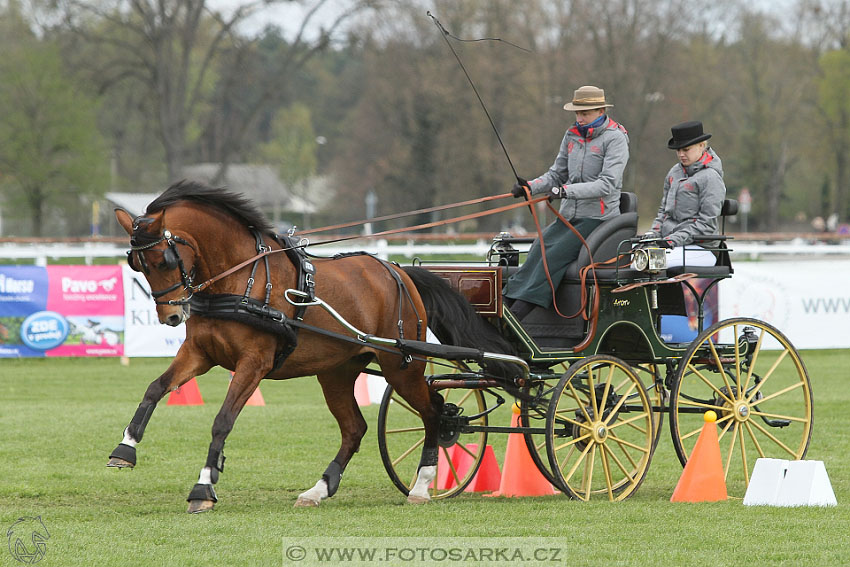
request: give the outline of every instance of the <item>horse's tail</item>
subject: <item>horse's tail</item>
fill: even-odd
[[[456,291],[442,278],[423,268],[407,266],[402,268],[414,283],[422,299],[428,319],[428,326],[434,335],[444,344],[474,348],[487,352],[516,355],[516,349],[490,324],[481,317],[463,295]],[[487,373],[507,379],[519,375],[519,369],[513,364],[496,361],[489,361],[484,364]]]

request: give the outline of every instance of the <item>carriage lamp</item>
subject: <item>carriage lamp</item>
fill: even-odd
[[[657,273],[666,269],[666,254],[664,248],[654,247],[642,247],[632,251],[633,256],[632,265],[633,269],[640,271],[645,271],[651,273]]]

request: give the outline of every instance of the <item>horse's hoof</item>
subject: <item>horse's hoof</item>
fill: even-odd
[[[119,468],[119,469],[128,468],[132,469],[136,464],[118,457],[111,457],[106,466],[108,467]]]
[[[108,467],[121,468],[133,468],[136,463],[136,448],[122,443],[117,446],[113,452],[109,455],[110,459],[107,464]]]
[[[294,505],[294,507],[317,507],[320,505],[320,501],[315,500],[304,496],[299,496]]]
[[[407,502],[411,504],[419,505],[428,503],[432,500],[426,496],[421,496],[410,494],[407,498]]]
[[[208,500],[190,500],[187,512],[193,514],[202,513],[208,511],[213,510],[216,501]]]

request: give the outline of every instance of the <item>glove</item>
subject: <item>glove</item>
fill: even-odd
[[[550,191],[549,200],[551,201],[554,199],[561,199],[565,197],[567,186],[563,185],[564,186],[553,187]]]
[[[526,196],[525,187],[529,187],[528,181],[518,177],[516,182],[511,190],[511,194],[512,194],[514,198],[520,198]]]

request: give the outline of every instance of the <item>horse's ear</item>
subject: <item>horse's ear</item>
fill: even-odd
[[[133,231],[133,217],[125,209],[121,208],[115,208],[114,211],[117,220],[120,225],[128,234],[128,235],[132,235]]]

